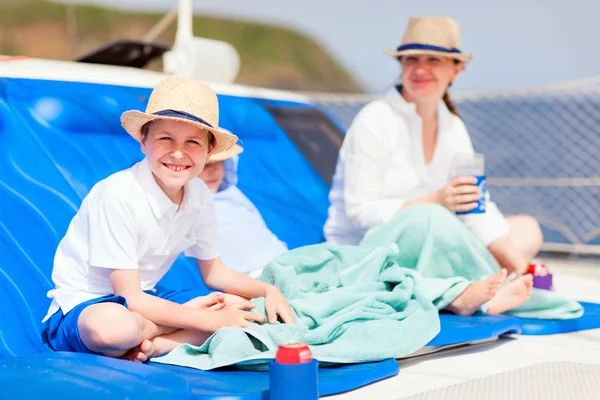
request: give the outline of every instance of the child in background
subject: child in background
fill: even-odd
[[[234,269],[254,277],[259,276],[263,269],[271,259],[288,251],[287,245],[278,239],[276,235],[269,229],[257,208],[240,190],[237,186],[237,173],[238,155],[244,150],[238,144],[228,150],[211,156],[199,176],[205,182],[212,193],[217,219],[217,229],[221,256],[225,264]]]

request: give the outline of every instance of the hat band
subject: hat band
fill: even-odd
[[[215,127],[201,118],[185,112],[169,109],[165,109],[167,110],[162,110],[152,113],[152,115],[161,116],[174,117],[188,120],[202,124],[207,126],[211,128]]]
[[[423,44],[411,43],[413,44],[408,44],[400,45],[397,49],[398,52],[408,50],[424,50],[441,52],[450,53],[461,53],[460,49],[454,48],[448,48],[439,46]]]

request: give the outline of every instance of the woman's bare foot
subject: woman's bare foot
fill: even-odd
[[[122,356],[120,358],[130,361],[142,363],[150,359],[153,355],[155,351],[154,345],[151,340],[144,339],[139,345],[133,348],[128,351]]]
[[[484,304],[493,299],[496,295],[507,275],[506,269],[502,269],[501,271],[486,279],[471,284],[445,309],[457,315],[466,316],[471,315],[476,311]]]
[[[490,302],[487,312],[489,314],[500,314],[517,307],[523,304],[531,295],[533,284],[533,276],[529,274],[520,277],[502,286],[498,292]]]

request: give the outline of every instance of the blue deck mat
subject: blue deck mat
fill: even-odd
[[[466,317],[447,313],[440,314],[441,326],[441,332],[428,344],[431,346],[444,346],[470,342],[493,338],[506,334],[521,333],[521,327],[517,318],[501,315],[494,315],[480,314]]]
[[[13,367],[13,379],[30,381],[30,389],[43,391],[48,382],[41,380],[52,364],[62,365],[56,381],[67,381],[77,397],[86,398],[86,377],[77,371],[93,370],[96,379],[90,386],[102,381],[108,390],[121,379],[106,363],[121,361],[97,356],[88,364],[74,354],[68,361],[50,352],[40,340],[41,320],[50,305],[45,293],[51,288],[51,270],[55,250],[82,200],[95,183],[113,173],[130,166],[142,158],[139,145],[121,129],[118,116],[126,109],[144,109],[150,90],[102,85],[14,79],[0,79],[0,228],[0,361]],[[253,100],[220,95],[224,126],[234,130],[244,142],[246,152],[240,162],[240,178],[249,185],[248,195],[261,209],[271,229],[292,247],[319,242],[326,209],[326,185],[293,145],[266,111]],[[324,393],[332,394],[352,389],[399,373],[394,359],[382,362],[321,369],[320,378]],[[211,390],[225,395],[229,389],[245,399],[234,379],[212,379],[213,373],[172,366],[189,381],[193,392],[210,396]],[[173,289],[204,286],[194,262],[181,256],[160,284]],[[218,371],[220,377],[256,377],[255,373],[236,371],[234,376]],[[265,174],[272,185],[265,185]],[[39,378],[30,378],[39,370]],[[147,367],[159,371],[159,366]],[[160,371],[168,373],[162,365]],[[122,379],[133,379],[131,375]]]
[[[518,318],[522,328],[522,334],[527,335],[546,335],[563,333],[600,328],[600,304],[593,303],[581,302],[581,304],[584,308],[584,315],[577,319],[561,320],[544,320],[529,318]]]
[[[442,330],[439,335],[431,341],[429,345],[445,345],[464,342],[474,341],[488,337],[498,336],[502,334],[517,333],[524,335],[548,335],[600,328],[600,304],[584,302],[580,302],[584,308],[584,315],[576,319],[558,320],[550,320],[531,318],[522,318],[505,315],[491,315],[481,314],[468,317],[462,317],[451,314],[440,314]]]
[[[86,354],[53,352],[27,357],[0,359],[0,399],[30,399],[53,398],[79,400],[83,399],[96,400],[121,399],[138,400],[187,400],[192,398],[190,386],[186,380],[175,374],[137,363]]]
[[[225,397],[228,399],[261,400],[263,394],[269,387],[269,372],[253,372],[233,370],[220,370],[208,372],[189,368],[178,367],[165,364],[151,364],[165,369],[170,372],[181,374],[184,369],[183,376],[192,385],[192,392],[194,400],[205,400]],[[398,374],[399,368],[397,361],[392,359],[378,362],[347,365],[338,367],[319,368],[319,392],[322,397],[349,391]]]

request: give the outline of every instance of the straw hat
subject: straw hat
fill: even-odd
[[[401,45],[395,50],[385,49],[383,53],[396,57],[408,55],[423,54],[430,54],[453,58],[466,63],[472,59],[474,55],[462,53],[460,49],[460,29],[458,23],[453,19],[446,17],[414,17],[409,20],[408,26],[405,30]]]
[[[213,134],[216,142],[212,155],[217,154],[229,149],[237,142],[238,138],[230,132],[219,128],[219,106],[217,97],[213,90],[203,83],[192,79],[180,77],[169,77],[160,81],[151,93],[145,112],[134,110],[124,112],[121,116],[122,127],[134,138],[140,142],[141,127],[148,122],[156,120],[170,120],[181,121],[192,124]]]
[[[232,147],[225,151],[221,152],[217,154],[212,154],[206,162],[206,164],[209,164],[219,162],[226,160],[243,152],[243,148],[236,144],[232,146]]]

